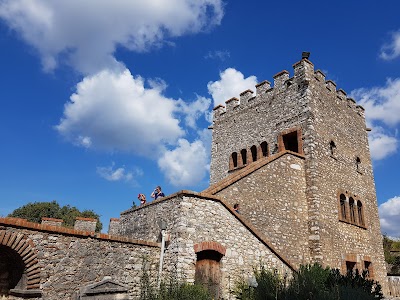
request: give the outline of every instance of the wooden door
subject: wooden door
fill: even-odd
[[[221,279],[220,262],[221,258],[217,252],[213,251],[203,251],[198,254],[196,263],[195,278],[195,283],[200,284],[207,288],[211,295],[214,299],[218,299],[220,295],[220,283]]]

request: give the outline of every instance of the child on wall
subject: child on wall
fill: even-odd
[[[138,198],[140,202],[140,206],[144,205],[145,203],[146,205],[146,197],[145,195],[140,193],[139,195],[138,193]]]

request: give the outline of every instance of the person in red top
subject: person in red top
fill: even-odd
[[[146,198],[144,194],[139,194],[138,197],[139,200],[141,204],[140,203],[141,206],[145,204],[146,202]]]

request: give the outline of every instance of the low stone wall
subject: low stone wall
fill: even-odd
[[[120,234],[127,234],[132,238],[138,238],[158,241],[160,237],[160,229],[157,224],[162,218],[167,224],[167,234],[168,240],[165,255],[163,279],[174,274],[190,282],[194,282],[197,257],[195,253],[201,250],[203,245],[216,245],[212,249],[224,254],[220,262],[222,295],[228,298],[230,288],[233,288],[236,282],[241,279],[246,279],[253,275],[253,268],[262,264],[268,268],[277,270],[282,276],[286,275],[290,277],[294,268],[290,262],[277,252],[263,235],[254,228],[242,216],[235,213],[230,206],[217,197],[209,196],[186,191],[182,191],[178,193],[136,209],[123,212],[120,219]]]
[[[400,300],[400,276],[388,276],[389,295],[391,297],[399,297]],[[392,299],[394,298],[390,298]]]
[[[21,221],[9,220],[5,218],[0,220],[0,245],[7,253],[18,253],[25,262],[25,253],[29,253],[26,262],[31,264],[40,272],[31,280],[38,283],[33,288],[41,292],[42,296],[36,299],[56,300],[63,299],[75,299],[79,289],[102,281],[106,279],[119,285],[128,287],[127,296],[131,299],[135,299],[139,294],[141,276],[144,263],[150,262],[149,268],[157,269],[158,260],[160,251],[159,244],[131,239],[52,226]],[[9,296],[9,299],[21,299],[16,296]]]

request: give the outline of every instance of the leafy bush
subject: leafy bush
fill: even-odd
[[[96,227],[96,231],[100,232],[102,228],[102,224],[99,219],[99,215],[91,210],[85,210],[81,212],[76,207],[72,207],[68,205],[62,207],[55,201],[50,202],[39,202],[29,203],[18,208],[13,211],[8,217],[24,218],[31,222],[40,223],[43,217],[62,219],[63,221],[63,226],[68,227],[73,227],[76,217],[94,218],[98,220]]]
[[[301,265],[299,271],[293,274],[293,278],[287,283],[285,278],[262,267],[254,272],[258,285],[252,289],[244,279],[238,282],[233,292],[237,299],[248,300],[295,300],[356,300],[383,299],[380,284],[366,277],[366,273],[360,274],[358,272],[341,275],[338,269],[323,268],[320,264],[316,263],[312,265]]]

